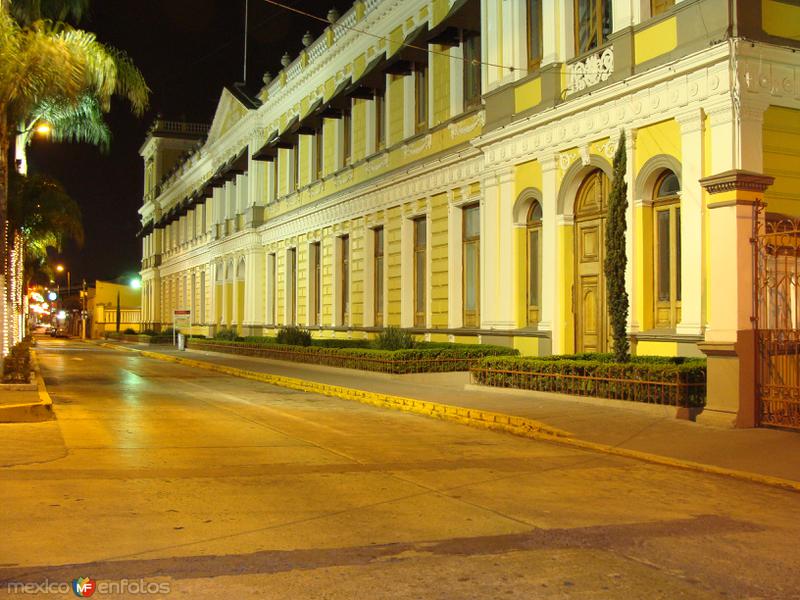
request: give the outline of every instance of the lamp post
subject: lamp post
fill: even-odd
[[[43,137],[48,137],[52,132],[52,126],[48,123],[44,121],[38,121],[33,123],[24,130],[17,133],[15,144],[15,161],[17,172],[23,175],[27,175],[27,148],[32,138],[33,134],[37,134]]]

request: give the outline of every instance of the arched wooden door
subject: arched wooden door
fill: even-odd
[[[577,352],[603,352],[607,351],[608,322],[605,279],[603,268],[605,249],[606,210],[609,185],[608,178],[600,169],[596,169],[585,178],[578,191],[575,202],[575,273],[574,296],[575,324],[575,347]]]

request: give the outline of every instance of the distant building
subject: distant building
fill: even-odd
[[[141,329],[141,290],[133,288],[129,285],[124,285],[112,282],[97,280],[93,287],[88,288],[86,306],[89,319],[89,330],[91,338],[102,338],[104,333],[117,331],[117,314],[119,301],[119,331],[131,329],[138,333]],[[79,330],[74,332],[74,335],[80,335]]]
[[[800,215],[800,54],[800,6],[778,0],[528,0],[360,0],[251,98],[236,87],[223,90],[211,127],[158,120],[141,150],[145,166],[142,242],[143,318],[148,328],[170,323],[173,308],[192,309],[195,333],[210,334],[224,326],[249,334],[267,334],[284,324],[302,324],[319,336],[367,336],[385,324],[410,328],[425,339],[508,344],[530,354],[607,351],[609,336],[603,267],[606,205],[613,153],[624,130],[628,162],[628,258],[629,330],[638,354],[701,355],[711,347],[736,362],[735,342],[750,325],[753,302],[752,261],[742,223],[752,223],[752,202],[758,194],[775,215]]]

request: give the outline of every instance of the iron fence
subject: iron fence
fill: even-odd
[[[754,326],[756,333],[756,392],[758,401],[759,424],[800,429],[800,219],[776,218],[764,213],[763,204],[756,208],[753,239],[754,257]]]
[[[681,407],[698,407],[704,405],[706,392],[706,381],[692,381],[690,374],[679,372],[675,373],[661,380],[649,380],[611,377],[598,375],[580,375],[576,374],[487,368],[476,367],[471,369],[471,379],[473,383],[490,386],[549,392],[580,396],[587,396]]]

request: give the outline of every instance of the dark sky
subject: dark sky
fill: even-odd
[[[73,281],[116,278],[138,272],[141,246],[135,235],[139,227],[138,209],[141,205],[143,181],[142,161],[138,154],[147,128],[159,112],[165,116],[210,123],[223,85],[241,81],[243,58],[244,0],[95,0],[88,16],[80,23],[80,27],[96,33],[100,41],[127,52],[142,71],[152,91],[150,111],[141,119],[134,117],[124,102],[115,102],[107,118],[113,134],[111,150],[105,155],[88,145],[57,144],[44,140],[35,140],[29,150],[29,171],[44,173],[61,181],[82,208],[86,239],[83,249],[68,247],[61,258],[69,267]],[[248,53],[248,86],[254,93],[260,88],[263,71],[279,72],[281,55],[286,51],[295,57],[302,47],[301,39],[306,29],[319,36],[324,25],[307,17],[291,13],[260,0],[248,0],[250,13]],[[324,17],[332,3],[306,0],[284,0],[287,4]],[[351,6],[341,1],[337,8],[343,13]]]

